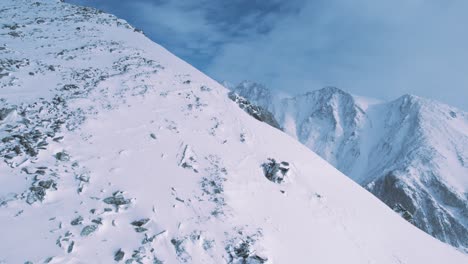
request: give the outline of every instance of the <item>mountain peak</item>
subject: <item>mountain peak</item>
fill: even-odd
[[[396,101],[400,101],[404,103],[411,103],[409,104],[419,103],[425,100],[429,100],[412,94],[405,94],[396,99]]]
[[[334,100],[341,100],[343,99],[354,104],[354,99],[352,95],[339,88],[332,86],[327,86],[320,89],[306,92],[307,93],[297,95],[293,97],[297,99],[302,98],[316,98],[312,100],[318,100],[318,101],[323,103],[328,102],[330,102]]]
[[[348,94],[348,93],[341,89],[334,86],[326,86],[318,90],[320,93],[333,94]]]
[[[398,106],[401,112],[406,114],[413,113],[417,112],[418,114],[425,115],[425,119],[434,119],[443,118],[438,121],[443,123],[446,116],[450,116],[453,118],[458,112],[461,116],[465,116],[464,111],[437,101],[430,99],[410,94],[406,94],[389,103],[388,104]]]

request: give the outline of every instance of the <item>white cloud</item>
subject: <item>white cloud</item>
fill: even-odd
[[[468,36],[466,28],[468,24],[468,0],[320,0],[273,0],[269,1],[253,0],[143,0],[121,1],[95,0],[68,0],[84,4],[90,4],[128,19],[134,25],[141,28],[154,40],[218,80],[236,82],[246,79],[263,82],[270,87],[291,93],[301,92],[329,85],[337,86],[353,93],[387,99],[392,99],[407,92],[440,100],[468,110],[468,53]]]
[[[404,0],[384,1],[362,0],[337,0],[333,1],[308,1],[299,13],[289,16],[279,17],[275,28],[267,34],[253,37],[225,45],[207,69],[208,73],[216,78],[237,82],[245,78],[260,81],[274,88],[292,92],[297,92],[319,88],[325,85],[335,85],[354,93],[390,99],[405,93],[412,93],[437,99],[468,109],[468,65],[468,36],[466,29],[468,22],[468,1],[460,0],[443,1],[433,0]]]

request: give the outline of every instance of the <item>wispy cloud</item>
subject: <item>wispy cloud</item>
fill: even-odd
[[[468,24],[468,1],[464,0],[379,0],[232,0],[228,1],[210,0],[68,0],[72,2],[94,6],[123,17],[144,30],[149,37],[218,80],[238,81],[248,79],[262,82],[271,87],[289,93],[296,93],[319,88],[326,85],[333,85],[357,94],[390,99],[405,93],[411,93],[441,100],[468,110],[468,56],[468,36],[466,28]]]
[[[302,0],[292,0],[288,2],[281,0],[260,1],[256,0],[232,0],[228,1],[210,0],[136,0],[120,1],[98,0],[68,0],[73,3],[93,6],[118,15],[126,19],[134,25],[143,29],[147,35],[176,54],[198,67],[204,69],[218,53],[225,44],[244,40],[268,33],[274,26],[277,16],[292,12],[298,9]]]
[[[222,50],[207,69],[208,73],[219,78],[234,81],[249,79],[261,81],[271,87],[292,93],[319,88],[326,85],[334,85],[358,94],[389,99],[405,93],[412,93],[438,99],[468,109],[468,67],[468,37],[466,33],[468,2],[460,0],[443,1],[433,0],[408,0],[385,1],[361,0],[336,0],[334,1],[308,1],[297,15],[279,17],[280,22],[266,35],[253,37],[240,42],[225,45]]]

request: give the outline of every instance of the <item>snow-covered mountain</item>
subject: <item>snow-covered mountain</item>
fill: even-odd
[[[391,102],[384,102],[355,96],[333,87],[329,87],[288,98],[280,98],[263,86],[250,82],[244,82],[231,89],[237,94],[245,98],[251,103],[272,112],[285,132],[297,139],[375,195],[418,227],[439,239],[463,250],[468,250],[468,113],[434,101],[410,95],[405,95]]]
[[[74,6],[55,0],[12,0],[0,2],[0,159],[0,255],[1,263],[203,263],[467,263],[467,256],[429,236],[402,219],[384,204],[294,139],[250,116],[229,99],[228,90],[148,39],[124,21],[93,9]]]

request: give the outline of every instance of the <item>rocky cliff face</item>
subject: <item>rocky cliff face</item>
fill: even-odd
[[[437,238],[463,250],[468,249],[468,202],[467,197],[468,183],[467,179],[468,171],[467,161],[468,153],[468,114],[452,107],[430,100],[410,95],[406,95],[388,103],[356,97],[336,88],[330,87],[288,98],[278,99],[263,86],[257,87],[250,81],[247,85],[241,84],[233,90],[274,113],[285,132],[291,135],[370,191],[392,208],[402,214],[418,227]]]
[[[465,250],[468,248],[468,203],[467,196],[468,182],[465,177],[468,173],[468,167],[465,162],[468,156],[468,121],[467,114],[454,108],[430,100],[408,95],[389,103],[382,117],[384,121],[384,133],[380,141],[370,152],[370,156],[380,156],[375,165],[371,165],[367,171],[369,175],[373,174],[378,176],[374,178],[369,178],[362,182],[367,188],[391,207],[401,204],[413,215],[413,221],[415,225],[443,241]]]

